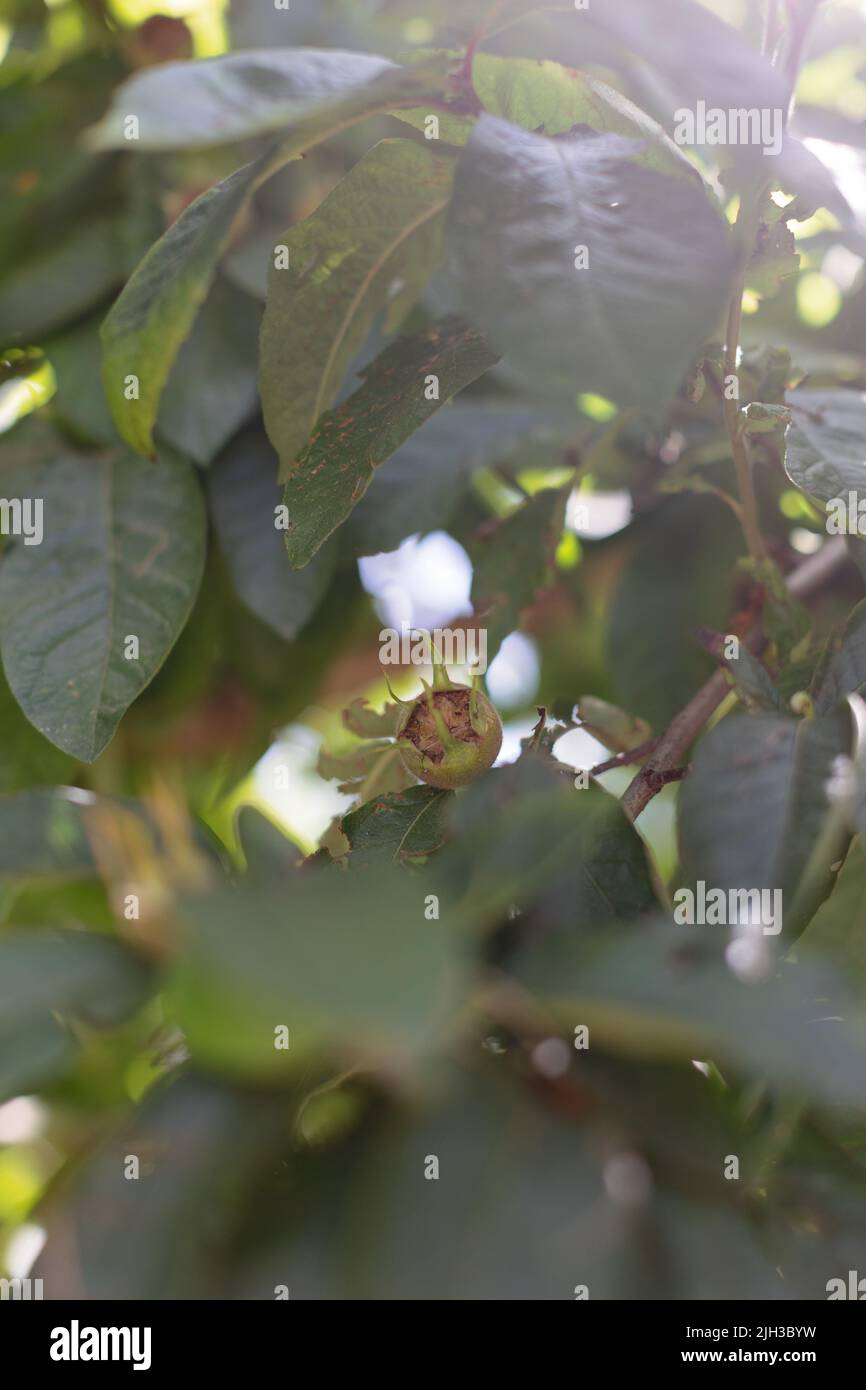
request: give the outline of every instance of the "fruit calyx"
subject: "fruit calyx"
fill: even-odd
[[[397,729],[398,744],[404,764],[413,775],[430,785],[446,789],[455,789],[475,780],[489,769],[500,751],[502,740],[502,726],[497,712],[480,686],[480,678],[469,687],[452,682],[444,665],[435,662],[433,686],[423,682],[424,692],[411,702],[400,701],[404,708]]]

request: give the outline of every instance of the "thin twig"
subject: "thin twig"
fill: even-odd
[[[646,757],[654,751],[659,742],[659,738],[655,737],[631,749],[625,750],[606,761],[590,769],[590,776],[596,777],[613,770],[641,762]]]

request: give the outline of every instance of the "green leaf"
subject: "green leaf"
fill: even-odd
[[[288,250],[289,267],[271,266],[261,337],[260,380],[266,429],[281,459],[281,479],[285,479],[322,413],[333,403],[351,361],[362,346],[380,309],[387,309],[386,329],[394,328],[418,295],[440,257],[444,214],[452,189],[453,160],[412,141],[382,141],[358,162],[310,217],[285,231],[279,240]]]
[[[616,54],[623,46],[642,57],[662,80],[663,95],[659,98],[667,113],[677,105],[705,100],[707,107],[786,107],[789,96],[783,75],[745,39],[738,29],[691,0],[663,0],[648,7],[643,0],[618,0],[613,4],[594,5],[566,27],[567,61],[578,53],[585,39],[581,26],[586,22],[610,36]]]
[[[725,654],[727,637],[722,634],[703,631],[702,643],[722,665],[732,677],[734,688],[748,709],[773,710],[777,712],[790,713],[788,706],[766,668],[750,650],[745,643],[737,639],[738,647],[737,654],[728,658]]]
[[[148,252],[116,301],[103,326],[104,357],[103,374],[109,403],[121,434],[136,451],[150,456],[159,398],[179,349],[189,334],[197,312],[205,298],[236,219],[258,187],[277,170],[333,134],[370,115],[384,112],[412,94],[438,89],[445,75],[441,62],[412,69],[397,68],[365,55],[351,55],[357,62],[345,63],[346,55],[325,53],[308,62],[302,49],[268,56],[276,63],[277,93],[272,130],[294,121],[294,126],[277,144],[196,199]],[[240,54],[215,62],[189,65],[204,82],[205,98],[201,106],[194,91],[185,133],[174,115],[168,116],[166,135],[172,146],[191,144],[196,131],[209,143],[221,143],[228,138],[224,130],[213,140],[213,97],[221,107],[220,63],[228,63],[229,82],[246,73],[255,84],[263,71],[254,54],[250,67],[245,67],[248,55]],[[153,78],[158,90],[177,65],[167,65],[142,74],[140,94],[153,95]],[[111,144],[117,137],[117,123],[131,109],[124,104],[109,120],[103,135]],[[128,375],[138,377],[139,399],[129,401],[123,392]],[[151,126],[159,132],[161,103],[156,96]],[[233,110],[242,124],[249,116],[243,104]],[[284,70],[295,71],[295,88]],[[284,115],[287,102],[292,108],[289,116]]]
[[[797,275],[800,268],[800,258],[795,237],[789,226],[797,209],[795,204],[782,208],[768,195],[763,205],[756,246],[746,269],[746,287],[762,296],[773,295],[792,277]]]
[[[84,1024],[98,1029],[116,1026],[139,1008],[152,990],[152,972],[118,942],[106,937],[75,931],[28,930],[23,931],[7,930],[0,935],[0,1094],[0,1102],[27,1089],[50,1082],[67,1069],[77,1050],[68,1023]]]
[[[424,535],[447,526],[463,496],[470,476],[513,449],[529,448],[533,442],[554,441],[559,433],[548,415],[532,408],[506,405],[495,399],[454,401],[420,428],[377,472],[347,525],[355,553],[366,555],[395,550],[408,535]],[[561,432],[565,449],[565,429]]]
[[[398,749],[392,739],[379,739],[360,745],[341,755],[333,755],[323,750],[317,760],[317,772],[323,779],[340,779],[339,791],[358,795],[362,801],[391,792],[401,792],[414,784],[416,779],[403,765]]]
[[[107,216],[83,223],[70,231],[59,234],[52,245],[17,263],[0,281],[0,340],[4,345],[15,343],[29,344],[76,318],[103,300],[123,278],[124,266],[119,226],[116,217]]]
[[[74,787],[27,790],[0,797],[0,876],[14,878],[45,877],[72,878],[93,875],[96,871],[83,813],[85,806],[97,803],[93,794]]]
[[[496,769],[464,791],[457,803],[453,826],[454,838],[443,864],[463,886],[465,896],[460,908],[472,923],[497,923],[509,908],[536,915],[550,928],[572,933],[635,918],[657,904],[644,844],[615,799],[596,785],[576,789],[572,770],[530,752],[513,765]],[[530,921],[525,934],[527,948],[531,950],[535,934]]]
[[[286,641],[292,641],[310,620],[322,600],[333,575],[337,556],[334,547],[325,547],[301,573],[290,569],[282,532],[275,526],[281,494],[276,482],[277,459],[264,433],[257,427],[237,435],[217,459],[208,474],[208,498],[216,532],[235,587],[246,606]]]
[[[55,375],[56,389],[50,403],[51,419],[75,441],[88,446],[117,445],[118,436],[108,405],[100,374],[101,354],[98,316],[91,316],[45,342],[45,350]]]
[[[657,418],[675,393],[700,346],[712,332],[728,295],[737,252],[726,222],[698,182],[667,177],[634,161],[639,145],[616,135],[545,138],[486,115],[481,117],[458,166],[448,228],[449,264],[462,312],[479,325],[511,365],[544,394],[572,405],[577,392],[594,392],[625,406],[637,406]],[[581,247],[586,247],[587,265],[574,266]]]
[[[722,721],[699,744],[690,776],[684,781],[679,802],[679,837],[684,869],[693,880],[704,880],[708,889],[781,890],[782,921],[777,924],[789,935],[796,935],[833,885],[831,866],[844,855],[849,836],[842,830],[827,837],[824,833],[836,820],[827,789],[835,758],[851,751],[850,717],[844,709],[832,715],[800,720],[773,714],[733,715]],[[798,896],[805,884],[811,890],[807,906]]]
[[[91,832],[97,836],[101,826],[120,816],[138,819],[150,841],[164,847],[162,831],[156,822],[146,814],[142,804],[130,798],[100,796],[76,786],[60,786],[48,788],[33,788],[0,796],[0,878],[11,880],[42,880],[49,889],[55,880],[65,882],[96,876],[98,870],[91,846]],[[196,847],[213,857],[213,841],[203,832],[196,835]]]
[[[346,519],[371,482],[375,469],[385,462],[440,406],[491,367],[497,360],[479,333],[455,317],[449,317],[391,344],[365,371],[363,385],[341,405],[324,416],[286,484],[283,500],[290,511],[286,540],[290,562],[295,569],[305,566],[331,533]]]
[[[357,102],[357,93],[376,84],[389,90],[388,100],[398,104],[402,94],[411,95],[419,83],[409,70],[396,68],[389,60],[372,54],[298,48],[268,51],[247,51],[205,60],[165,64],[136,73],[115,91],[111,107],[100,123],[87,132],[91,149],[174,150],[217,146],[289,129],[316,118],[328,104]],[[138,137],[131,139],[126,132],[128,116],[138,117]],[[339,118],[333,128],[345,123]]]
[[[377,796],[341,819],[341,829],[351,847],[351,867],[355,869],[375,864],[424,859],[442,846],[446,836],[446,818],[454,794],[427,786],[412,786],[404,791]]]
[[[342,713],[342,721],[346,729],[355,734],[360,738],[374,738],[394,736],[401,713],[399,705],[387,703],[381,711],[375,711],[368,704],[365,698],[357,697]]]
[[[483,112],[547,136],[569,133],[580,126],[605,134],[616,134],[642,141],[642,149],[635,155],[640,163],[695,180],[695,168],[657,122],[608,84],[558,62],[478,53],[474,54],[471,82]],[[475,122],[473,117],[460,117],[441,111],[439,139],[462,146],[470,138]],[[429,113],[421,110],[397,112],[401,119],[423,131]]]
[[[624,565],[609,609],[606,645],[614,698],[619,704],[645,718],[655,730],[662,730],[712,673],[712,662],[699,644],[698,631],[702,626],[720,629],[730,614],[731,573],[742,548],[741,532],[728,508],[714,498],[677,496],[636,521],[632,529],[635,544]]]
[[[814,953],[832,959],[860,988],[861,999],[866,998],[866,934],[864,930],[863,905],[866,900],[866,848],[861,837],[853,841],[830,894],[820,907],[797,944],[798,953],[808,958]]]
[[[752,402],[738,411],[739,428],[741,433],[748,436],[783,433],[791,418],[791,411],[785,406]]]
[[[169,1002],[195,1057],[229,1074],[263,1077],[291,1074],[322,1050],[348,1059],[389,1057],[389,1065],[405,1066],[440,1039],[460,996],[462,950],[448,925],[424,918],[424,894],[410,876],[368,869],[362,877],[309,866],[278,890],[253,892],[244,886],[190,901],[185,910],[191,931],[171,971],[168,987]],[[275,1028],[289,1029],[289,1048],[275,1047]]]
[[[554,554],[563,532],[567,490],[544,489],[509,516],[488,530],[469,548],[473,566],[472,598],[475,617],[487,627],[487,658],[492,660],[507,635],[518,627],[521,613],[533,604],[542,591],[551,584],[554,574]]]
[[[551,136],[573,132],[576,126],[584,126],[600,133],[621,135],[642,142],[635,159],[643,165],[695,181],[694,167],[658,123],[615,88],[586,73],[551,62],[528,59],[497,59],[487,55],[479,55],[478,67],[473,66],[473,81],[485,112],[535,132]]]
[[[102,374],[107,399],[119,432],[135,451],[149,457],[154,454],[153,432],[162,392],[177,354],[192,328],[199,309],[207,295],[236,217],[269,170],[269,155],[246,165],[196,199],[149,250],[115,302],[102,326],[103,356]],[[130,377],[136,378],[137,396],[126,395]]]
[[[120,450],[80,456],[62,444],[42,464],[32,486],[44,502],[44,540],[38,547],[17,543],[0,564],[0,649],[9,686],[28,719],[55,745],[83,761],[92,761],[110,740],[124,712],[157,672],[187,621],[201,579],[205,545],[204,507],[196,478],[187,466],[147,464]],[[138,658],[125,658],[126,638],[138,637]]]
[[[720,1176],[723,1156],[733,1152],[747,1159],[750,1137],[694,1069],[641,1069],[627,1092],[630,1104],[612,1122],[652,1170],[653,1182],[630,1214],[616,1200],[604,1199],[602,1163],[591,1126],[579,1123],[582,1102],[591,1111],[610,1098],[609,1072],[581,1052],[579,1085],[574,1071],[562,1081],[553,1104],[544,1104],[543,1083],[521,1085],[506,1056],[435,1072],[427,1108],[379,1104],[338,1144],[297,1147],[259,1189],[227,1297],[264,1299],[277,1284],[288,1285],[292,1300],[574,1300],[580,1282],[594,1299],[776,1298],[781,1278],[763,1254],[739,1193]],[[689,1162],[678,1183],[688,1185],[688,1199],[672,1189],[670,1152]],[[708,1174],[694,1160],[697,1145],[706,1150]],[[437,1179],[427,1181],[433,1157],[439,1163]],[[712,1241],[713,1261],[706,1260],[707,1240]],[[357,1095],[342,1088],[344,1104]],[[684,1094],[671,1102],[675,1085]],[[639,1125],[634,1116],[643,1099]]]
[[[491,1060],[484,1069],[443,1078],[426,1114],[386,1114],[369,1126],[361,1152],[355,1155],[344,1246],[347,1265],[346,1297],[365,1299],[573,1299],[575,1284],[591,1279],[605,1235],[604,1224],[591,1243],[580,1238],[600,1197],[599,1172],[585,1140],[572,1122],[537,1103],[509,1077],[493,1072],[498,1063]],[[429,1155],[438,1158],[438,1181],[424,1181]]]
[[[283,884],[302,859],[301,851],[273,821],[252,805],[242,805],[238,810],[235,820],[235,829],[238,841],[244,857],[247,873],[257,880],[267,879]]]
[[[0,744],[0,794],[36,786],[57,784],[69,778],[73,764],[71,759],[42,736],[24,716],[14,698],[3,673],[0,668],[0,727],[3,731],[3,738]]]
[[[256,409],[258,398],[256,363],[260,305],[225,281],[218,278],[188,338],[181,348],[160,401],[156,430],[157,449],[163,441],[183,457],[205,467]]]
[[[810,691],[818,714],[828,713],[848,695],[866,693],[866,599],[855,607],[843,630],[831,635],[811,683]]]
[[[242,1227],[249,1194],[265,1176],[285,1130],[291,1104],[283,1093],[243,1092],[206,1077],[188,1073],[159,1083],[119,1133],[104,1137],[69,1192],[62,1210],[47,1219],[48,1240],[39,1260],[38,1274],[57,1297],[134,1300],[216,1296],[228,1244]],[[129,1155],[139,1158],[140,1180],[129,1180]],[[76,1260],[72,1266],[66,1254],[70,1237],[75,1240]],[[92,1220],[95,1209],[103,1213],[103,1220]],[[130,1246],[137,1252],[134,1261],[127,1258]]]
[[[769,1076],[820,1104],[863,1104],[866,1099],[866,1028],[862,1014],[832,968],[813,960],[783,965],[770,978],[742,983],[726,965],[720,951],[695,935],[726,930],[721,927],[676,928],[661,921],[593,940],[559,933],[538,944],[518,973],[519,982],[549,1004],[553,1014],[571,1029],[579,1022],[588,1026],[590,1045],[644,1058],[708,1058],[761,1077]]]
[[[157,448],[168,449],[203,466],[208,466],[217,452],[255,410],[258,398],[256,363],[260,306],[219,276],[179,355],[172,374],[160,400],[156,428]],[[75,440],[89,444],[119,444],[119,436],[108,405],[100,370],[101,347],[97,321],[91,320],[76,325],[45,345],[58,384],[50,406],[52,418]],[[131,411],[136,402],[127,403]]]
[[[676,107],[704,100],[708,107],[786,107],[789,95],[782,72],[772,67],[741,31],[693,0],[620,0],[591,1],[576,14],[574,0],[503,0],[492,17],[489,0],[462,0],[458,13],[452,0],[429,0],[424,13],[433,23],[468,40],[479,26],[494,33],[504,31],[530,57],[554,59],[577,69],[599,64],[616,69],[626,66],[628,53],[639,57],[641,64],[630,63],[625,69],[636,84],[647,67],[650,71],[641,86],[668,115]],[[394,14],[395,23],[417,13],[416,5],[389,0],[378,8]]]
[[[794,415],[787,436],[786,472],[796,486],[824,503],[840,498],[847,505],[849,492],[854,492],[858,502],[866,498],[866,456],[862,445],[866,428],[866,393],[838,389],[829,391],[797,390],[790,394],[788,401]]]
[[[745,645],[741,644],[737,657],[725,662],[726,669],[733,675],[735,689],[748,706],[762,709],[789,713],[784,699],[764,666],[748,649]]]

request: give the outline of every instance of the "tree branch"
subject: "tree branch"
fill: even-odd
[[[623,796],[621,803],[630,820],[634,822],[664,784],[668,773],[679,767],[687,751],[703,727],[731,690],[725,671],[719,669],[676,716],[660,739],[652,759],[636,774]],[[803,599],[812,596],[828,582],[848,558],[844,538],[838,537],[830,541],[815,555],[811,556],[788,577],[788,586],[793,597]],[[762,643],[759,623],[750,632],[745,640],[749,645]]]

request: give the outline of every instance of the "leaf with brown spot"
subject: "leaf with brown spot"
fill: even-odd
[[[292,567],[301,569],[352,510],[369,485],[376,470],[448,400],[490,368],[498,360],[480,333],[458,318],[450,316],[392,344],[365,370],[363,384],[343,405],[323,416],[316,434],[299,457],[296,467],[286,484],[283,498],[290,515],[285,541]],[[427,399],[424,380],[431,375],[438,378],[438,399]],[[398,389],[393,395],[387,395],[395,381]]]

